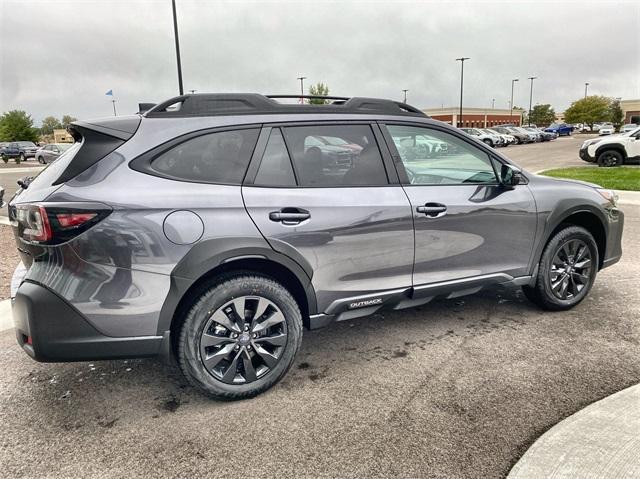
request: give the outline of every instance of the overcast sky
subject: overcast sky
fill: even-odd
[[[211,1],[177,0],[177,5],[185,90],[224,92],[298,93],[298,76],[305,75],[309,82],[325,81],[334,95],[402,98],[402,89],[409,89],[408,102],[421,108],[459,105],[460,63],[454,59],[463,56],[472,58],[465,64],[464,105],[476,107],[490,106],[493,98],[497,107],[508,108],[512,78],[521,78],[516,87],[514,105],[528,107],[530,75],[539,77],[534,84],[534,103],[551,103],[559,112],[584,94],[584,82],[590,82],[589,93],[624,98],[640,98],[640,1],[522,2],[333,2],[318,0],[313,2]],[[111,115],[113,107],[104,92],[113,89],[119,114],[135,113],[139,101],[161,101],[178,93],[170,0],[20,1],[0,0],[0,111],[23,109],[32,115],[37,125],[44,116],[69,114],[81,118]]]

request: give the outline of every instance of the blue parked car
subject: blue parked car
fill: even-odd
[[[562,135],[570,136],[574,128],[572,125],[565,124],[564,122],[560,124],[552,124],[543,131],[548,132],[552,132],[558,134],[558,136],[564,136]]]

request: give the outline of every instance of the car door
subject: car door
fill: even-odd
[[[508,189],[499,183],[492,153],[468,139],[439,127],[388,123],[383,128],[402,183],[412,205],[415,227],[415,262],[413,280],[415,286],[474,278],[484,279],[488,282],[499,282],[527,274],[535,237],[537,216],[533,197],[527,185],[523,184]],[[438,155],[422,159],[412,152],[407,139],[428,136],[447,145]]]
[[[354,300],[367,295],[379,295],[369,300],[380,304],[393,290],[410,288],[413,264],[413,224],[410,204],[399,182],[387,150],[383,158],[378,144],[384,141],[377,126],[368,123],[334,124],[320,123],[311,125],[289,124],[264,128],[252,161],[243,186],[243,196],[247,210],[254,222],[273,248],[295,260],[312,272],[311,281],[316,293],[319,313],[333,314],[348,301],[350,309],[368,304]]]

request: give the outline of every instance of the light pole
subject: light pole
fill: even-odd
[[[584,98],[588,97],[587,96],[587,94],[589,83],[587,82],[585,82],[585,91]]]
[[[298,79],[300,82],[301,94],[300,103],[303,104],[304,102],[304,97],[303,99],[304,93],[304,88],[303,84],[304,80],[308,77],[302,76],[301,77],[297,77],[297,81]]]
[[[530,77],[527,79],[531,80],[530,93],[530,102],[528,118],[528,124],[530,127],[531,123],[532,101],[533,81],[538,78],[536,77]]]
[[[514,86],[515,82],[519,81],[519,79],[512,79],[511,97],[510,104],[510,123],[512,122],[513,110],[513,102],[514,90]]]
[[[179,42],[178,29],[176,13],[176,7],[175,0],[172,0],[173,23],[174,27],[174,34],[176,50],[177,70],[178,74],[179,92],[180,96],[184,94],[182,77],[181,62]]]
[[[188,91],[192,94],[193,94],[198,90],[192,89]]]
[[[456,126],[460,126],[462,122],[463,116],[462,112],[463,110],[463,89],[464,67],[464,62],[469,59],[471,58],[467,57],[460,57],[462,58],[457,58],[456,61],[461,61],[461,76],[460,99],[460,103],[459,114],[458,125]]]
[[[404,89],[402,90],[404,94],[404,99],[403,101],[406,105],[407,99],[407,92],[410,90],[406,89]]]
[[[492,109],[495,109],[495,99],[496,98],[492,99]]]

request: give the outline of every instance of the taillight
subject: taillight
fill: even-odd
[[[18,225],[18,234],[27,242],[42,244],[58,244],[69,240],[83,232],[106,217],[112,211],[104,205],[95,205],[95,208],[85,204],[80,207],[55,205],[29,204],[16,205],[15,215]]]
[[[22,228],[21,235],[25,240],[33,242],[47,242],[51,240],[53,236],[47,213],[44,206],[32,205],[25,207],[18,206],[16,210],[17,219]]]

